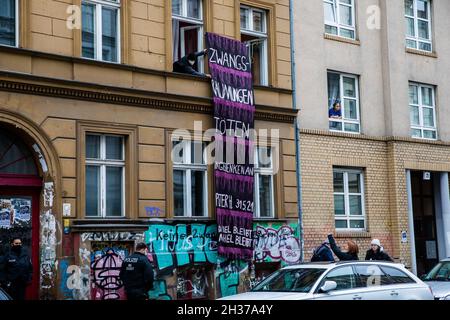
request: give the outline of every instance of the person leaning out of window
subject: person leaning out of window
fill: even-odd
[[[359,250],[358,246],[354,241],[350,240],[347,241],[344,248],[345,251],[343,251],[338,247],[334,238],[332,234],[328,234],[328,238],[330,245],[331,249],[336,256],[338,257],[340,261],[346,261],[359,260],[358,256]]]
[[[339,101],[338,99],[334,101],[333,106],[333,107],[329,109],[329,118],[340,119],[342,118],[342,113],[340,99]]]
[[[202,73],[199,72],[194,69],[194,65],[197,64],[197,61],[200,56],[205,56],[209,50],[205,49],[204,50],[194,53],[190,53],[179,60],[173,63],[173,72],[188,74],[205,77],[210,77],[209,75]]]

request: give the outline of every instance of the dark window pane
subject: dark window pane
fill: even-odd
[[[103,60],[105,61],[118,62],[117,49],[118,40],[117,23],[117,16],[118,10],[103,7],[102,12],[102,46]]]
[[[173,175],[174,192],[173,190],[174,198],[174,216],[185,216],[185,205],[184,207],[185,199],[186,174],[186,172],[184,171],[178,170],[174,170]]]
[[[360,282],[358,287],[373,287],[393,284],[392,280],[376,265],[360,265],[355,267],[356,272],[359,276]]]
[[[0,45],[16,46],[16,11],[15,0],[0,0]]]
[[[334,192],[344,192],[344,173],[342,172],[334,172],[333,174]]]
[[[386,274],[388,275],[392,282],[397,284],[406,283],[415,283],[415,281],[407,275],[407,274],[396,268],[384,266],[381,266],[382,271]]]
[[[99,159],[100,157],[100,139],[101,137],[97,135],[87,135],[86,138],[86,158],[91,159]]]
[[[95,6],[90,4],[83,3],[82,6],[82,57],[94,59],[96,57],[95,50],[96,50],[95,45],[95,34],[96,30],[95,21]]]
[[[348,177],[349,191],[351,193],[361,193],[360,178],[360,174],[356,173],[348,173]]]
[[[327,281],[334,281],[338,284],[337,285],[336,291],[340,290],[344,290],[351,289],[356,287],[356,278],[354,273],[353,272],[352,267],[348,266],[349,267],[344,267],[333,270],[325,277],[320,286],[321,287]]]
[[[272,206],[273,201],[272,190],[272,176],[268,175],[259,175],[259,192],[258,197],[259,205],[260,217],[273,217]]]
[[[192,207],[192,216],[204,216],[205,202],[205,184],[204,186],[205,178],[205,171],[192,171],[191,176],[191,185]]]
[[[106,170],[106,216],[114,216],[112,217],[122,216],[122,210],[123,212],[122,203],[122,199],[123,185],[122,181],[123,175],[122,176],[123,168],[121,167],[107,167]]]
[[[336,220],[335,223],[335,228],[338,229],[346,229],[348,228],[347,221],[345,220]]]
[[[86,216],[100,216],[100,167],[94,166],[86,166]]]
[[[111,160],[123,160],[123,137],[113,136],[106,136],[106,159]]]

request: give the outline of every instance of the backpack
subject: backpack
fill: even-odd
[[[323,253],[326,248],[324,244],[322,244],[314,250],[313,255],[311,259],[311,262],[324,261],[323,257],[322,256]]]

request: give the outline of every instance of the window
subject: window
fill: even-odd
[[[336,291],[341,290],[347,290],[351,289],[356,288],[356,277],[351,266],[347,266],[345,267],[341,267],[333,270],[328,273],[324,278],[321,283],[318,287],[319,291],[326,281],[333,281],[337,283]]]
[[[82,5],[82,57],[86,58],[112,62],[120,62],[120,0],[83,0]]]
[[[354,0],[324,0],[325,33],[353,39],[355,39],[355,9]]]
[[[359,278],[359,282],[358,287],[363,287],[361,288],[368,287],[377,286],[390,285],[394,284],[393,280],[389,277],[381,270],[379,266],[371,264],[373,265],[355,265],[355,271]]]
[[[435,140],[437,139],[436,114],[435,105],[435,98],[434,87],[420,84],[409,84],[409,102],[410,110],[411,136],[414,138],[428,139]]]
[[[121,136],[110,135],[88,134],[86,137],[86,161],[85,170],[86,183],[85,188],[86,200],[86,216],[91,217],[123,217],[125,210],[125,190],[124,186],[125,176],[125,163],[124,138]]]
[[[207,189],[207,172],[206,155],[205,150],[206,146],[203,142],[184,140],[173,142],[175,154],[173,158],[173,190],[174,216],[179,217],[204,217],[208,216]]]
[[[173,42],[173,61],[177,61],[186,55],[203,50],[203,5],[201,0],[172,0],[172,20]],[[203,72],[203,57],[199,57],[198,64],[194,64],[194,69],[199,72]]]
[[[0,0],[0,45],[14,46],[18,46],[18,33],[19,35],[18,11],[19,7],[18,0]]]
[[[272,147],[260,147],[255,149],[254,185],[255,189],[254,193],[255,197],[255,209],[254,213],[256,218],[274,218],[274,176]]]
[[[365,226],[364,190],[363,185],[363,174],[360,170],[338,169],[334,168],[333,173],[334,195],[334,202],[335,224],[336,229],[364,230]]]
[[[266,11],[245,6],[240,6],[240,15],[241,41],[247,44],[249,49],[249,55],[251,60],[253,80],[254,84],[268,86],[268,48],[267,15]]]
[[[405,14],[407,31],[406,32],[406,47],[426,51],[432,51],[431,8],[431,1],[427,0],[405,0]]]
[[[394,284],[414,283],[416,282],[405,273],[397,268],[384,266],[380,266],[383,272],[390,278],[390,282]]]
[[[354,133],[360,133],[360,127],[359,97],[358,76],[328,72],[327,76],[328,80],[328,104],[329,126],[330,130],[335,131],[340,131]]]

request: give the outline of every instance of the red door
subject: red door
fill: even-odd
[[[3,249],[7,249],[9,245],[9,240],[13,237],[21,237],[24,247],[29,252],[33,265],[33,275],[32,284],[28,287],[26,297],[28,299],[39,299],[39,211],[40,200],[39,202],[41,187],[42,183],[40,179],[34,176],[4,175],[0,175],[0,243],[3,247]]]

